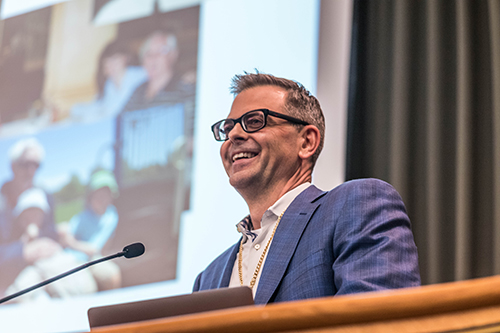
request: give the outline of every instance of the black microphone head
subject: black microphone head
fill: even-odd
[[[140,256],[145,252],[145,247],[142,243],[138,242],[139,243],[134,243],[124,247],[123,250],[125,258],[132,258]]]

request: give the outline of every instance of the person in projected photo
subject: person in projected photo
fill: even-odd
[[[13,211],[14,220],[14,224],[17,230],[20,230],[20,237],[25,244],[35,243],[40,236],[40,229],[43,225],[44,216],[49,212],[50,208],[48,203],[46,194],[41,189],[33,187],[25,191],[20,195],[16,206]],[[64,252],[61,246],[58,243],[57,250],[46,256],[37,259],[29,264],[20,272],[11,285],[7,289],[5,293],[9,295],[32,286],[57,275],[74,268],[80,263],[72,256]],[[81,272],[31,292],[15,299],[13,302],[21,302],[34,301],[56,297],[60,298],[96,292],[97,287],[91,272]]]
[[[6,288],[11,285],[23,269],[41,259],[50,257],[62,250],[57,241],[57,235],[54,222],[51,197],[41,189],[34,186],[34,177],[45,155],[45,151],[42,145],[34,138],[28,138],[17,141],[10,149],[8,154],[10,160],[13,178],[1,186],[0,205],[0,294],[5,293]],[[29,207],[28,202],[35,202],[35,208],[24,214],[22,207]],[[33,218],[32,223],[28,221],[27,216]]]
[[[145,70],[140,66],[133,66],[133,57],[126,46],[124,44],[114,41],[106,46],[101,54],[98,67],[97,80],[98,94],[93,102],[77,104],[71,109],[71,116],[73,120],[87,122],[98,120],[105,117],[113,117],[119,114],[128,101],[135,90],[139,86],[147,80],[147,75]]]
[[[64,223],[58,226],[59,238],[61,245],[57,244],[57,250],[46,256],[39,258],[24,268],[6,290],[6,294],[12,294],[76,267],[101,254],[101,249],[114,232],[118,219],[116,210],[112,204],[113,199],[117,193],[117,184],[112,174],[107,171],[98,171],[92,175],[88,188],[86,209],[72,218],[67,227]],[[120,287],[121,283],[121,276],[118,266],[110,262],[106,262],[84,270],[17,298],[14,302],[25,302],[51,298],[62,298],[93,293]],[[44,192],[37,188],[31,188],[21,194],[17,204],[13,211],[14,221],[18,228],[22,228],[21,237],[26,243],[35,242],[40,236],[39,229],[42,224],[43,215],[50,209]]]
[[[172,32],[160,31],[155,31],[147,37],[140,48],[139,55],[142,65],[146,71],[148,77],[147,81],[138,87],[124,108],[119,118],[119,126],[121,120],[127,119],[134,129],[142,128],[137,124],[143,123],[142,129],[147,128],[152,133],[156,131],[163,131],[165,125],[164,120],[168,119],[169,124],[178,124],[179,137],[173,142],[168,141],[157,143],[152,141],[151,146],[172,145],[167,148],[174,150],[171,154],[176,163],[184,173],[186,193],[188,198],[191,181],[190,174],[193,146],[195,87],[196,75],[194,69],[181,72],[177,65],[180,53],[176,36]],[[153,118],[159,121],[148,121]],[[190,200],[185,200],[187,206]]]
[[[139,51],[139,56],[143,67],[147,74],[147,81],[137,88],[126,105],[124,111],[140,110],[158,106],[171,105],[179,103],[184,103],[188,100],[193,98],[194,94],[194,85],[195,77],[194,73],[182,74],[177,71],[176,65],[179,57],[179,53],[176,36],[172,33],[160,31],[156,31],[149,36],[144,42]]]
[[[236,286],[251,286],[256,304],[261,304],[406,287],[418,286],[420,282],[417,253],[408,216],[401,198],[394,188],[385,182],[374,179],[350,180],[330,191],[324,191],[311,184],[313,168],[323,146],[325,125],[323,113],[317,100],[300,83],[266,74],[235,75],[231,89],[235,96],[228,118],[215,123],[212,128],[215,139],[222,142],[220,155],[230,183],[247,203],[250,212],[236,227],[242,235],[241,240],[219,256],[195,279],[194,291]]]
[[[59,228],[60,242],[66,248],[66,252],[71,254],[81,262],[84,262],[101,257],[101,252],[104,246],[113,236],[119,220],[118,214],[113,202],[118,195],[118,186],[113,174],[106,170],[101,170],[92,174],[88,185],[84,211],[72,217],[67,226]],[[105,262],[97,265],[89,267],[100,291],[118,288],[121,286],[121,274],[118,266],[111,262]]]

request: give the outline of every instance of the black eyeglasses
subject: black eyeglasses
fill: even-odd
[[[293,123],[304,125],[309,125],[308,123],[302,120],[266,109],[258,109],[247,112],[237,119],[228,118],[217,122],[211,126],[212,131],[216,140],[219,141],[224,141],[228,140],[228,133],[234,128],[237,123],[239,123],[244,131],[248,133],[257,132],[266,126],[267,122],[267,117],[268,115],[286,120]]]

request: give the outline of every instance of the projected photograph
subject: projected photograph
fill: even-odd
[[[124,246],[136,242],[143,242],[147,252],[139,258],[115,260],[97,265],[17,299],[21,302],[47,298],[63,298],[156,282],[176,279],[180,220],[183,212],[189,210],[195,112],[199,6],[172,10],[158,2],[137,2],[139,15],[131,16],[109,9],[121,4],[112,0],[73,0],[5,19],[0,27],[0,147],[0,297],[14,293],[91,260],[121,251]]]

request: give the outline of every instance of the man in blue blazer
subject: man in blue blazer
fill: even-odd
[[[230,182],[248,204],[250,214],[236,225],[243,236],[240,241],[216,258],[196,279],[194,291],[242,285],[248,285],[252,288],[256,304],[303,299],[415,286],[420,285],[417,253],[408,216],[400,196],[389,184],[371,178],[347,182],[330,191],[322,191],[310,184],[313,167],[322,148],[324,137],[324,117],[318,101],[301,85],[293,81],[264,74],[235,75],[231,89],[236,96],[228,118],[216,123],[211,127],[216,140],[222,141],[221,158]]]

